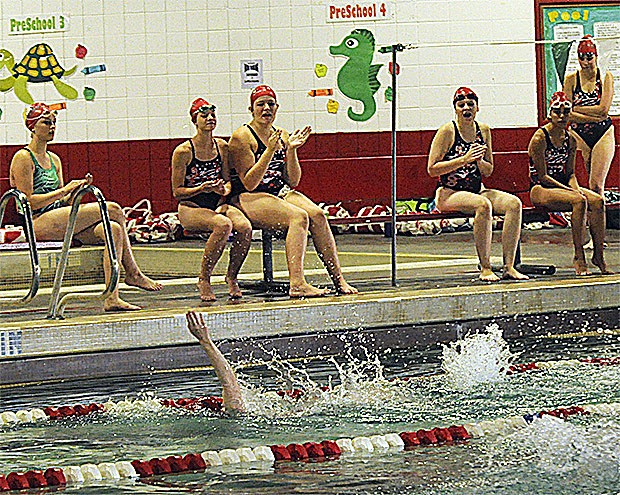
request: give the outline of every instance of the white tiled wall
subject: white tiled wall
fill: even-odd
[[[263,59],[265,82],[276,88],[281,106],[278,121],[285,129],[311,124],[317,133],[390,130],[390,106],[383,94],[392,79],[386,67],[392,55],[375,53],[374,62],[384,64],[378,75],[382,86],[376,95],[377,113],[367,122],[355,123],[346,116],[348,106],[360,107],[337,90],[336,77],[346,58],[330,56],[329,45],[337,45],[354,28],[366,28],[374,33],[378,47],[398,42],[417,46],[398,54],[400,66],[398,109],[399,127],[404,130],[432,129],[451,118],[451,97],[457,86],[468,85],[479,93],[481,108],[480,119],[497,128],[536,125],[536,90],[534,48],[532,44],[484,45],[489,41],[534,40],[533,0],[399,0],[391,3],[395,14],[391,21],[327,23],[327,3],[313,0],[101,0],[63,1],[3,0],[0,6],[0,47],[10,50],[18,62],[30,46],[43,41],[51,46],[65,69],[78,63],[78,72],[64,80],[81,93],[76,101],[67,101],[67,110],[61,113],[57,141],[68,142],[186,137],[192,130],[187,113],[190,101],[202,95],[219,108],[219,135],[228,135],[248,119],[248,90],[241,88],[240,59]],[[0,93],[0,144],[24,143],[28,136],[21,122],[25,106],[12,92]],[[8,36],[8,19],[13,16],[44,16],[55,12],[70,16],[69,32]],[[35,99],[51,103],[65,101],[56,91],[52,83],[28,84]],[[318,88],[334,88],[340,109],[337,115],[326,113],[326,97],[309,98],[307,91]],[[82,67],[104,63],[108,71],[86,76],[80,72]],[[96,100],[87,103],[81,94],[85,85],[96,89]],[[90,50],[85,60],[75,59],[75,47],[79,42]],[[318,79],[313,72],[317,62],[328,66],[328,76]],[[9,75],[5,67],[0,73],[0,79]]]

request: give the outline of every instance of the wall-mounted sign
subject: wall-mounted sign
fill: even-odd
[[[327,7],[327,22],[349,22],[359,20],[366,21],[370,21],[392,20],[394,15],[394,3],[388,2],[349,3],[334,3],[328,2]]]
[[[245,89],[253,88],[263,83],[263,59],[257,59],[255,60],[241,60],[241,68],[242,88]]]
[[[7,21],[8,23],[8,35],[20,35],[53,32],[69,31],[69,16],[64,14],[44,14],[35,16],[27,16],[9,17]]]

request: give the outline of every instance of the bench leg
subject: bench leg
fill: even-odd
[[[521,241],[519,240],[517,247],[515,258],[515,268],[520,272],[527,275],[553,275],[556,271],[556,267],[553,265],[530,265],[521,263]]]
[[[262,256],[263,276],[263,280],[266,287],[273,283],[274,278],[273,277],[273,234],[271,231],[263,230],[262,233]]]
[[[244,288],[253,289],[258,291],[266,295],[284,294],[288,294],[289,286],[289,282],[275,282],[273,272],[273,232],[269,230],[262,230],[262,258],[263,280],[255,281],[240,281],[240,285]]]

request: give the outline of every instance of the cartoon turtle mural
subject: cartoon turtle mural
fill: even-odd
[[[348,112],[349,118],[355,121],[365,121],[371,118],[376,112],[376,103],[374,97],[380,86],[377,75],[382,64],[372,64],[375,47],[375,40],[372,32],[366,29],[354,29],[338,46],[330,46],[329,50],[331,55],[335,56],[339,55],[348,57],[347,61],[341,68],[337,77],[337,83],[340,90],[344,95],[363,104],[363,113],[355,113],[350,106]]]
[[[55,87],[60,94],[68,99],[73,100],[79,96],[76,89],[59,80],[64,76],[69,76],[76,71],[78,65],[66,71],[58,62],[51,47],[43,43],[32,46],[20,62],[16,64],[12,53],[5,49],[0,49],[0,70],[5,66],[11,74],[8,78],[0,79],[0,91],[4,92],[14,89],[16,96],[26,104],[31,104],[35,101],[27,88],[27,82],[38,83],[52,81]]]

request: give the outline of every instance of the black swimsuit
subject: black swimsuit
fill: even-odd
[[[184,187],[196,187],[208,181],[214,181],[222,178],[222,168],[223,164],[219,148],[214,140],[214,144],[217,151],[217,156],[211,160],[205,161],[196,158],[194,145],[191,139],[189,141],[192,151],[192,160],[186,167]],[[222,196],[214,192],[201,192],[185,200],[193,203],[200,207],[215,210],[220,202]]]
[[[569,148],[569,133],[565,131],[564,139],[560,147],[555,147],[552,142],[549,133],[545,128],[541,128],[545,136],[546,146],[544,157],[548,175],[567,187],[570,178],[566,169],[568,162],[570,149]],[[531,158],[529,167],[530,177],[530,190],[536,185],[540,185],[545,188],[551,189],[557,186],[546,185],[540,182],[535,166]]]
[[[282,141],[282,148],[275,152],[260,183],[252,192],[265,192],[273,195],[278,196],[282,190],[289,186],[285,180],[286,158],[286,147]],[[231,172],[231,178],[232,190],[231,197],[235,197],[240,194],[247,191],[236,172]],[[258,147],[254,154],[256,164],[260,158],[267,148],[266,146],[251,126],[247,124],[246,125],[256,140]]]
[[[591,149],[593,148],[612,125],[612,119],[609,117],[601,122],[577,123],[573,123],[571,127],[584,141]],[[602,84],[600,74],[600,69],[597,69],[595,89],[591,92],[586,92],[582,89],[580,81],[580,75],[579,70],[576,74],[576,82],[573,97],[573,106],[594,106],[600,104],[602,95]]]
[[[447,188],[459,191],[467,191],[477,193],[481,192],[482,184],[482,176],[480,171],[476,162],[474,161],[445,174],[439,176],[439,185]],[[474,142],[468,142],[464,141],[459,132],[456,122],[453,121],[455,136],[453,145],[445,155],[442,161],[448,161],[466,155],[473,143],[485,144],[481,131],[477,122],[475,122],[476,130],[476,136]]]

